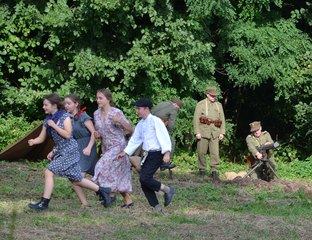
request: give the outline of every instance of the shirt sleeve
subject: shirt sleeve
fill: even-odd
[[[133,133],[124,151],[125,152],[130,156],[135,152],[138,147],[142,144],[143,140],[141,137],[140,130],[141,132],[141,126],[139,122],[135,128]]]
[[[82,113],[80,116],[81,122],[83,122],[83,123],[88,120],[92,120],[92,116],[91,118],[87,113]]]

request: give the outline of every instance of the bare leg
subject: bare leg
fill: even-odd
[[[88,206],[88,203],[84,193],[81,187],[77,185],[73,184],[73,188],[77,195],[80,201],[83,206]],[[85,178],[86,173],[82,173],[82,176]]]
[[[44,192],[43,197],[47,199],[50,199],[53,191],[54,185],[54,173],[51,171],[47,169],[46,169],[44,174],[45,178]]]
[[[121,196],[122,195],[124,203],[127,205],[131,204],[133,201],[129,193],[127,192],[120,192]]]
[[[99,190],[99,186],[90,180],[86,178],[83,178],[81,182],[73,182],[74,185],[77,186],[84,188],[86,188],[95,192],[97,192]]]

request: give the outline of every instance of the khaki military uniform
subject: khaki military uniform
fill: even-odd
[[[253,134],[250,134],[246,137],[246,141],[248,149],[254,160],[255,161],[257,161],[256,153],[258,152],[257,147],[259,147],[267,143],[274,143],[269,132],[265,131],[263,131],[259,137],[254,136]],[[276,164],[273,155],[273,150],[269,150],[263,153],[262,152],[264,158],[268,160],[269,161],[265,164],[271,164],[272,168],[275,169]],[[263,169],[264,168],[260,167],[256,169],[256,172],[257,178],[265,180],[266,176],[263,175]],[[273,178],[273,175],[269,177]]]
[[[160,118],[165,122],[166,122],[166,126],[169,133],[172,145],[171,158],[172,156],[174,151],[175,145],[175,140],[172,134],[175,127],[175,125],[178,113],[178,109],[175,107],[174,107],[172,102],[170,101],[164,101],[166,102],[162,102],[155,106],[151,111],[152,114]]]
[[[198,161],[199,171],[206,171],[206,161],[205,157],[209,148],[210,155],[210,166],[212,171],[216,171],[219,165],[220,160],[219,155],[219,138],[218,138],[220,134],[225,134],[225,120],[223,108],[221,103],[217,102],[210,102],[207,98],[197,103],[193,118],[194,132],[195,135],[200,133],[202,138],[197,141]],[[217,127],[214,123],[209,124],[211,125],[201,123],[200,120],[201,117],[205,117],[213,121],[218,120],[222,121],[221,127]]]

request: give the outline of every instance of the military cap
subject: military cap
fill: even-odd
[[[208,94],[212,96],[217,96],[218,94],[215,88],[208,87],[206,91],[206,94]]]
[[[261,122],[259,121],[255,121],[249,124],[250,128],[250,132],[254,132],[260,129],[261,127]]]
[[[152,103],[149,99],[145,98],[142,98],[140,99],[133,104],[137,107],[148,107],[150,110],[152,107]]]
[[[179,98],[175,97],[174,96],[171,100],[172,102],[177,104],[181,109],[183,105],[183,103]]]

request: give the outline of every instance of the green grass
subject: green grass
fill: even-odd
[[[43,189],[43,173],[47,162],[32,163],[26,162],[10,162],[0,161],[0,233],[1,239],[123,239],[310,239],[312,230],[311,201],[311,182],[304,179],[297,181],[286,181],[287,177],[271,183],[260,181],[233,182],[225,181],[223,173],[227,171],[244,171],[247,166],[223,163],[220,169],[222,182],[212,182],[210,178],[199,178],[195,169],[185,169],[179,166],[174,171],[174,178],[169,180],[167,172],[160,172],[155,175],[165,184],[177,186],[177,193],[171,205],[163,210],[162,214],[152,212],[143,194],[138,181],[138,175],[133,172],[133,191],[132,196],[136,206],[132,209],[122,209],[118,206],[123,203],[118,195],[117,204],[109,208],[103,208],[93,192],[85,191],[90,205],[86,208],[80,206],[79,200],[71,188],[71,184],[67,179],[55,177],[55,187],[48,211],[44,212],[37,212],[27,208],[27,204],[32,200],[37,200],[41,197]],[[163,204],[163,195],[159,193],[159,201]]]

